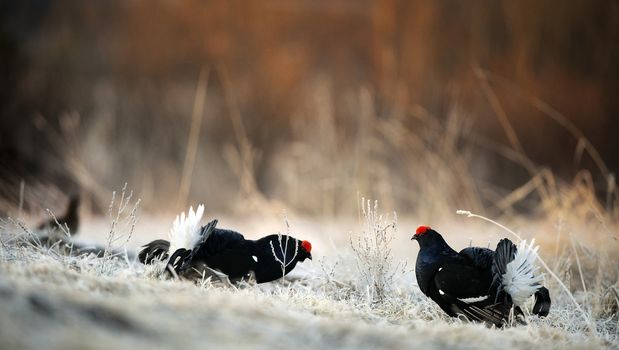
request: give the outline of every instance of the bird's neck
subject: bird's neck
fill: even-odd
[[[426,252],[431,253],[439,251],[442,252],[452,252],[457,255],[457,252],[451,248],[443,238],[442,236],[438,235],[436,237],[432,237],[432,239],[427,241],[421,242],[420,247],[420,252],[422,253]]]

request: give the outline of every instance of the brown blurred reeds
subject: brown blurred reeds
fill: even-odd
[[[40,31],[23,31],[7,58],[25,55],[30,59],[6,61],[19,69],[12,98],[4,106],[2,147],[14,148],[28,161],[24,171],[3,170],[14,178],[2,185],[7,212],[17,202],[20,182],[24,180],[26,203],[53,203],[59,194],[44,196],[40,190],[53,183],[62,189],[79,187],[93,196],[92,206],[104,212],[108,192],[127,182],[142,196],[146,210],[180,210],[186,202],[204,201],[211,210],[228,211],[286,207],[308,215],[330,217],[354,213],[357,192],[380,200],[383,205],[422,217],[442,217],[456,206],[495,215],[551,213],[564,188],[586,188],[601,211],[616,217],[615,155],[612,117],[618,107],[614,98],[618,8],[612,3],[564,2],[474,2],[466,6],[443,1],[296,2],[274,1],[259,2],[191,1],[181,3],[158,1],[79,3],[64,1],[23,10],[25,20],[34,20]],[[7,41],[16,33],[7,31]]]

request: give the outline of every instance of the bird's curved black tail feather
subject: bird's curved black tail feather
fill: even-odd
[[[494,291],[495,302],[499,299],[499,295],[502,294],[502,277],[505,273],[507,268],[507,264],[514,260],[517,252],[517,246],[507,238],[500,240],[495,251],[492,267],[493,280],[491,286],[491,290]]]
[[[160,240],[155,240],[145,245],[143,249],[138,253],[138,259],[141,263],[146,264],[150,264],[154,260],[162,260],[168,258],[170,244],[168,241],[159,239]]]
[[[201,233],[201,237],[192,250],[195,251],[199,249],[199,247],[203,245],[210,236],[215,229],[218,222],[218,220],[214,219],[202,228]]]
[[[535,293],[535,303],[532,312],[536,315],[540,317],[546,317],[549,313],[551,305],[551,300],[548,289],[544,287],[540,287]]]
[[[188,266],[190,262],[191,251],[184,248],[179,248],[172,254],[168,261],[166,271],[171,273],[172,268],[176,274],[179,275],[181,271],[185,269],[185,266]]]

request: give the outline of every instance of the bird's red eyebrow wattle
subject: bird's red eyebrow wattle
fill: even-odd
[[[309,241],[303,240],[301,244],[302,248],[308,252],[309,254],[311,251],[311,247],[312,249],[311,243]]]
[[[423,234],[428,230],[432,228],[429,226],[419,226],[416,230],[416,235],[419,235]]]

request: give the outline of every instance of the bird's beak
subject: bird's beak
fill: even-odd
[[[308,257],[311,261],[312,259],[312,255],[310,254],[312,253],[308,254]]]
[[[414,234],[411,238],[411,240],[417,240],[417,236],[415,235]]]

